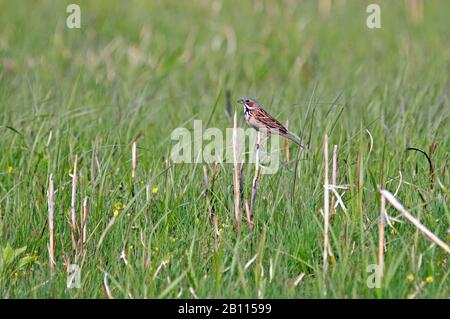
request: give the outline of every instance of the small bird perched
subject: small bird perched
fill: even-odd
[[[270,137],[271,134],[278,134],[293,141],[302,148],[304,148],[299,137],[294,134],[290,132],[278,121],[269,114],[253,99],[249,98],[239,99],[237,103],[243,104],[244,108],[244,114],[246,122],[253,128],[257,130],[263,129],[267,130],[267,137]]]

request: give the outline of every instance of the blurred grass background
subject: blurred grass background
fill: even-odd
[[[404,298],[409,296],[449,298],[448,255],[428,243],[410,224],[397,224],[387,232],[386,278],[382,289],[367,289],[367,265],[376,263],[378,197],[377,183],[394,192],[401,177],[400,200],[434,232],[448,241],[446,233],[450,223],[448,207],[449,111],[450,37],[448,18],[450,4],[446,1],[423,1],[423,19],[412,20],[407,1],[375,1],[380,4],[382,29],[366,28],[366,7],[371,1],[333,1],[330,11],[320,14],[317,1],[77,1],[81,8],[81,29],[68,29],[65,25],[67,1],[0,2],[0,180],[1,244],[27,248],[26,252],[40,262],[20,271],[5,271],[1,297],[103,297],[103,272],[111,274],[111,290],[115,297],[193,297],[193,292],[200,297],[371,297]],[[295,164],[293,159],[274,176],[262,176],[256,207],[255,232],[236,239],[233,229],[232,168],[228,165],[221,166],[214,192],[221,235],[217,237],[208,223],[201,165],[177,165],[164,172],[164,161],[171,148],[170,134],[176,127],[192,127],[192,119],[211,120],[210,127],[229,128],[232,120],[225,111],[225,91],[230,91],[232,100],[251,95],[282,122],[289,118],[289,127],[311,143],[311,155],[301,160],[293,203],[290,199]],[[349,214],[339,211],[332,221],[332,250],[338,257],[324,282],[320,268],[322,243],[322,141],[325,133],[330,134],[330,143],[339,145],[339,183],[352,185],[343,197]],[[66,289],[64,262],[72,260],[69,223],[70,175],[75,155],[79,156],[80,177],[77,210],[85,196],[89,198],[89,229],[88,252],[83,260],[81,289]],[[50,173],[56,177],[56,257],[58,264],[52,277],[48,268],[47,185]],[[432,157],[441,186],[429,189],[428,163],[423,156],[405,151],[410,145],[428,151],[434,141],[438,146]],[[131,142],[140,133],[144,134],[138,145],[138,190],[135,198],[130,195]],[[126,205],[98,252],[95,248],[118,203]],[[100,167],[92,182],[93,145],[97,145]],[[145,200],[146,184],[158,189],[150,203]],[[246,194],[248,198],[253,167],[246,168]],[[305,276],[298,286],[292,286],[292,280],[303,272]],[[244,265],[257,253],[259,257],[247,270]],[[368,129],[375,143],[370,153]],[[164,260],[169,262],[155,276],[155,272]],[[125,253],[127,264],[119,257]],[[143,218],[148,212],[151,222]]]

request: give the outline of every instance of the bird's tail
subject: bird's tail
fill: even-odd
[[[302,148],[305,149],[305,147],[302,142],[300,138],[296,135],[290,132],[287,132],[286,137],[294,142]]]

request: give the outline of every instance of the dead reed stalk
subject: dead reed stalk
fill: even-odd
[[[289,162],[290,156],[289,142],[288,139],[284,139],[285,147],[285,156],[286,162]],[[289,120],[286,120],[286,123],[285,126],[287,130],[289,125]]]
[[[51,174],[49,180],[49,184],[47,196],[48,196],[48,212],[49,234],[49,259],[50,267],[53,268],[53,267],[56,263],[55,264],[54,249],[54,179],[53,174]]]
[[[337,184],[337,150],[338,146],[336,145],[334,145],[333,152],[332,171],[332,184],[334,188]],[[335,212],[335,199],[334,192],[332,192],[331,197],[331,213],[334,214]]]
[[[136,173],[137,162],[136,155],[136,142],[135,140],[132,144],[132,162],[131,181],[131,191],[133,197],[134,195],[134,188]]]
[[[85,197],[83,201],[82,210],[82,243],[83,245],[86,241],[87,237],[87,213],[88,215],[87,207],[88,197]]]
[[[111,228],[114,224],[117,218],[116,216],[113,216],[110,220],[107,226],[106,227],[103,231],[98,242],[96,247],[96,251],[98,251],[107,233]]]
[[[253,230],[253,224],[251,220],[251,218],[250,209],[247,201],[245,201],[246,218],[247,225],[250,232],[254,231]]]
[[[385,190],[380,190],[381,194],[388,200],[395,209],[399,212],[409,221],[421,231],[425,236],[436,244],[440,247],[445,251],[450,254],[450,248],[445,242],[440,239],[428,229],[423,225],[405,209],[402,205],[389,191]]]
[[[149,223],[151,221],[150,216],[150,204],[152,197],[151,192],[151,188],[150,184],[146,184],[145,188],[146,190],[146,196],[147,208],[145,213],[145,217],[146,223]]]
[[[234,176],[233,182],[234,186],[234,204],[235,214],[236,230],[236,234],[239,235],[240,233],[240,225],[241,219],[240,206],[239,175],[238,155],[237,142],[237,115],[236,111],[234,113],[232,142],[233,146],[233,154]]]
[[[243,204],[244,202],[244,170],[245,166],[244,163],[241,163],[240,165],[239,172],[239,176],[240,194],[240,203]]]
[[[252,188],[251,198],[250,207],[250,217],[252,217],[254,212],[254,207],[257,189],[260,172],[260,167],[259,162],[260,160],[261,134],[258,130],[257,137],[256,147],[255,156],[255,174],[253,179]]]
[[[384,275],[384,253],[385,237],[384,232],[385,234],[385,222],[386,202],[386,198],[385,198],[382,193],[381,198],[380,218],[379,221],[379,235],[378,256],[378,260],[379,272],[378,270],[377,274],[379,277],[377,281],[381,283],[381,279]]]
[[[77,154],[75,157],[72,175],[72,184],[71,205],[71,222],[72,238],[72,242],[73,250],[76,254],[77,247],[76,232],[76,201],[77,179],[77,165],[78,159]]]
[[[114,299],[114,297],[112,296],[108,281],[108,275],[105,271],[103,281],[104,289],[105,293],[109,300],[110,299]]]
[[[323,260],[323,268],[325,274],[328,267],[328,250],[329,252],[328,245],[329,245],[328,240],[329,216],[329,195],[328,162],[328,135],[326,134],[324,138],[324,207],[323,211],[324,215],[324,237]]]

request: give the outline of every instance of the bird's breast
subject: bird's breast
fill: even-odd
[[[265,127],[258,119],[249,112],[246,114],[246,118],[245,116],[246,121],[249,125],[250,126],[255,129],[258,130]]]

